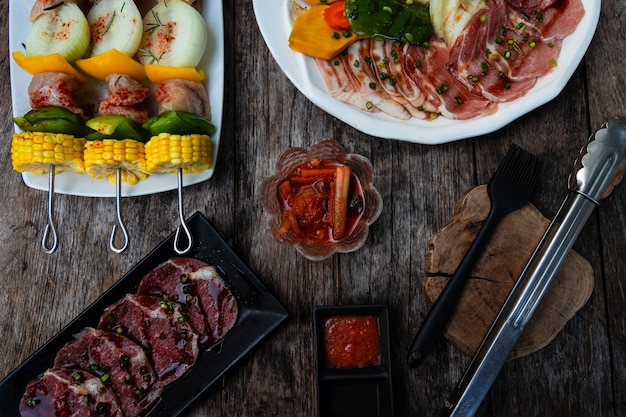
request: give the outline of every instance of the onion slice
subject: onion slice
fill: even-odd
[[[85,55],[89,47],[90,41],[90,33],[88,21],[83,13],[75,3],[64,3],[58,7],[43,12],[34,22],[28,33],[25,44],[26,50],[26,56],[48,55],[58,53],[67,61],[71,63]]]
[[[133,56],[137,51],[141,42],[143,26],[141,13],[133,1],[123,0],[107,0],[99,2],[92,7],[86,16],[91,30],[92,44],[93,44],[90,56],[94,56],[115,49],[128,56]]]
[[[169,0],[164,2],[160,2],[143,17],[143,37],[138,54],[139,61],[144,65],[149,64],[180,67],[196,67],[202,58],[207,44],[208,36],[206,24],[202,16],[195,8],[180,0]]]

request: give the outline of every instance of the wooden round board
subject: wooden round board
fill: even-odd
[[[530,202],[522,208],[507,215],[498,226],[474,269],[455,312],[445,332],[445,337],[465,354],[471,356],[475,353],[513,286],[550,223]],[[511,354],[510,359],[527,355],[547,345],[590,297],[594,284],[593,272],[590,263],[575,251],[570,250],[553,281]],[[487,192],[487,187],[483,185],[475,188],[464,195],[457,203],[454,214],[449,223],[435,233],[429,240],[426,262],[426,276],[421,283],[430,304],[434,303],[458,265],[478,232],[490,209],[490,202]]]

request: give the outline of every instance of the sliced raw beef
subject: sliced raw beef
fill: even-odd
[[[108,385],[104,384],[99,377],[85,370],[65,368],[53,368],[47,370],[41,377],[29,383],[20,403],[20,413],[22,417],[124,417],[115,395]]]
[[[200,336],[199,342],[202,347],[210,346],[224,337],[227,332],[231,330],[237,320],[238,310],[236,299],[214,266],[194,258],[172,258],[155,268],[144,277],[138,289],[138,293],[157,296],[170,301],[174,301],[181,304],[181,310],[189,319],[192,327]]]
[[[142,347],[127,337],[107,331],[103,331],[91,328],[87,328],[75,336],[75,340],[67,344],[56,354],[54,368],[76,368],[91,371],[111,387],[118,399],[125,417],[134,417],[139,415],[160,395],[160,390],[151,390],[157,378],[147,355]]]
[[[127,295],[126,297],[105,309],[100,322],[98,328],[127,336],[143,347],[152,360],[154,369],[158,377],[155,387],[160,388],[181,377],[196,361],[198,354],[198,336],[189,324],[178,303],[166,301],[154,296],[138,295]]]

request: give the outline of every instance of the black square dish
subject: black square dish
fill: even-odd
[[[316,360],[318,417],[394,417],[389,338],[389,324],[387,307],[383,305],[349,305],[347,306],[319,306],[314,308],[314,321]],[[326,351],[333,351],[332,346],[337,343],[354,346],[355,355],[338,357]],[[337,342],[333,332],[341,332],[342,342]],[[366,340],[361,340],[356,333],[369,335]],[[346,320],[351,322],[346,325],[335,326]],[[359,329],[363,331],[352,333],[351,329]],[[377,323],[377,329],[371,326]]]
[[[203,350],[190,370],[180,379],[166,386],[161,396],[144,416],[149,417],[174,417],[180,414],[226,372],[274,329],[287,318],[287,311],[237,255],[200,212],[196,212],[187,222],[193,236],[193,248],[183,256],[196,258],[215,265],[220,270],[237,301],[239,313],[236,324],[215,348]],[[157,266],[169,259],[178,256],[173,248],[174,232],[69,324],[4,379],[0,383],[0,416],[19,416],[19,402],[27,384],[52,366],[57,352],[86,326],[97,326],[105,307],[118,301],[127,294],[135,292],[143,276]]]

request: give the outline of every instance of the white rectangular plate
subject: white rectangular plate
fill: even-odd
[[[223,105],[224,53],[223,14],[222,1],[202,0],[202,14],[207,24],[209,35],[207,49],[198,67],[204,70],[207,75],[206,83],[211,106],[212,122],[216,127],[216,131],[212,138],[212,164],[210,169],[198,174],[186,174],[182,182],[186,186],[205,181],[213,176],[216,164],[220,139]],[[106,179],[98,180],[94,179],[85,174],[75,174],[68,171],[55,175],[54,192],[64,194],[95,197],[115,197],[117,187]],[[31,26],[29,16],[34,0],[9,0],[9,42],[10,52],[24,51],[23,43]],[[32,76],[24,71],[10,57],[11,88],[13,111],[14,116],[22,115],[30,110],[29,99],[27,91]],[[154,174],[134,185],[122,183],[122,196],[138,196],[171,190],[178,188],[177,174]],[[48,175],[39,175],[31,173],[22,173],[24,184],[35,189],[48,190]]]

